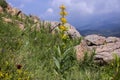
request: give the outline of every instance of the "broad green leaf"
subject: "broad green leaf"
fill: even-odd
[[[70,48],[66,50],[63,55],[62,58],[63,59],[67,56],[69,56],[69,51],[72,49]]]
[[[60,69],[60,62],[57,60],[59,59],[57,59],[54,57],[53,57],[55,64],[58,69]]]

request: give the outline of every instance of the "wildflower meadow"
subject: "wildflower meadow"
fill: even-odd
[[[52,25],[48,23],[50,25],[44,25],[44,21],[40,21],[40,30],[36,30],[36,26],[35,28],[31,28],[32,25],[33,27],[33,22],[28,16],[27,18],[23,20],[18,17],[14,16],[11,16],[9,13],[5,12],[2,15],[0,12],[0,80],[120,80],[119,73],[120,75],[120,60],[117,56],[116,59],[113,63],[104,66],[100,66],[94,63],[93,58],[94,55],[92,56],[88,56],[86,55],[83,61],[77,61],[76,56],[75,46],[80,44],[82,38],[72,39],[65,33],[69,28],[64,25],[70,21],[67,21],[66,17],[68,14],[66,11],[66,7],[62,4],[60,7],[60,25],[56,27],[59,29],[58,33],[54,34],[50,33],[49,27]],[[17,25],[17,23],[13,22],[16,20],[20,21],[26,24],[24,30],[21,30]],[[7,23],[3,21],[2,17],[6,17],[12,19],[12,24],[11,22]]]

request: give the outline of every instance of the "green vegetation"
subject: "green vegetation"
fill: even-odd
[[[79,62],[76,60],[74,46],[79,44],[81,40],[82,39],[75,39],[73,40],[68,38],[64,39],[61,37],[61,33],[55,34],[53,34],[49,33],[49,29],[50,25],[49,26],[48,24],[46,29],[45,27],[46,25],[42,25],[45,23],[41,23],[39,31],[36,31],[36,26],[34,29],[30,29],[33,24],[33,22],[28,18],[27,17],[25,21],[24,19],[25,26],[25,30],[21,30],[18,28],[16,23],[5,23],[2,19],[1,17],[7,17],[13,19],[11,20],[18,19],[18,18],[10,16],[7,15],[9,14],[2,14],[4,15],[0,15],[0,80],[119,80],[120,68],[120,60],[117,56],[116,59],[113,63],[109,65],[103,66],[96,65],[93,61],[93,55],[91,56],[87,56],[87,52],[83,61]]]
[[[7,2],[4,0],[0,0],[0,6],[4,8],[8,7],[7,6]]]

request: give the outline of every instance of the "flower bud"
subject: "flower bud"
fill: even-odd
[[[62,16],[66,16],[68,13],[64,11],[61,11],[60,14]]]
[[[61,4],[60,9],[65,10],[66,9],[64,5],[62,5]]]
[[[60,30],[65,31],[67,30],[65,26],[61,25],[59,27]]]
[[[61,18],[60,19],[63,24],[66,23],[67,23],[67,22],[66,18],[63,17]]]

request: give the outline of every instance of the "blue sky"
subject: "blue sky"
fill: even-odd
[[[116,16],[119,17],[120,11],[120,0],[7,0],[8,3],[14,7],[15,7],[21,10],[25,13],[27,14],[31,14],[36,15],[40,17],[40,19],[44,20],[59,21],[60,16],[59,15],[60,10],[59,7],[62,3],[63,4],[67,7],[67,11],[69,14],[67,17],[69,23],[70,23],[75,26],[80,27],[78,26],[82,26],[89,23],[96,22],[102,20],[109,19],[109,17],[113,17],[114,19],[114,15],[116,19]]]

